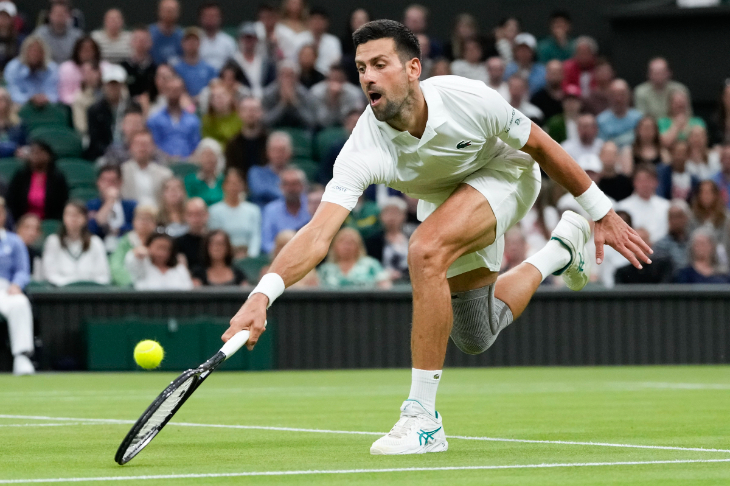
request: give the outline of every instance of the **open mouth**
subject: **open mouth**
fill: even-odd
[[[379,93],[375,92],[371,92],[370,94],[369,92],[369,98],[371,106],[376,106],[382,99],[382,95]]]

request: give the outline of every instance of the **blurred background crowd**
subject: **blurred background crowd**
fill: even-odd
[[[52,0],[36,19],[30,19],[20,3],[0,0],[0,58],[4,87],[0,89],[0,274],[4,295],[21,297],[25,286],[108,285],[148,290],[182,290],[208,286],[255,284],[275,255],[311,217],[318,206],[336,158],[367,103],[358,82],[350,33],[371,19],[367,8],[355,8],[348,19],[331,19],[327,11],[299,0],[260,4],[256,18],[242,20],[212,0],[199,6],[197,25],[179,26],[182,4],[176,0],[161,0],[149,25],[127,26],[122,9],[108,9],[100,26],[86,26],[83,13],[65,0]],[[609,248],[604,263],[591,269],[591,282],[607,287],[625,283],[728,283],[730,241],[730,84],[723,85],[713,116],[703,118],[693,114],[692,95],[662,56],[647,60],[645,82],[630,87],[590,35],[575,35],[569,11],[554,11],[545,21],[549,35],[540,39],[522,30],[519,19],[507,18],[481,29],[472,13],[456,14],[450,38],[430,36],[428,8],[412,3],[399,19],[419,36],[423,58],[423,78],[452,74],[483,81],[544,129],[564,148],[615,203],[615,209],[654,248],[653,264],[639,271]],[[353,286],[386,288],[408,283],[408,238],[417,226],[416,201],[381,185],[368,188],[332,245],[328,259],[296,286],[333,288]],[[544,246],[564,209],[583,212],[571,195],[545,177],[538,202],[525,219],[506,234],[504,271]],[[342,38],[331,33],[331,25],[346,23],[349,29]],[[544,285],[559,286],[561,279],[549,279]]]

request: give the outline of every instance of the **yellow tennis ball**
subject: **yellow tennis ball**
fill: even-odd
[[[134,359],[139,366],[145,369],[153,369],[158,367],[163,359],[164,355],[164,351],[162,347],[158,342],[151,340],[143,340],[136,345],[134,351]]]

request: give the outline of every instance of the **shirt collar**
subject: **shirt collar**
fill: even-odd
[[[429,128],[433,130],[447,121],[448,116],[445,110],[444,104],[441,96],[435,88],[429,84],[425,84],[421,82],[419,84],[428,108],[428,117],[424,137],[429,132]],[[384,121],[380,121],[376,119],[376,123],[384,134],[392,141],[397,137],[407,132],[397,130]],[[373,109],[368,107],[371,111]]]

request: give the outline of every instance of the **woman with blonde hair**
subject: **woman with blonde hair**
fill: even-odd
[[[334,237],[326,263],[321,266],[318,271],[321,286],[336,288],[347,287],[375,287],[383,289],[391,288],[392,284],[388,274],[379,261],[371,257],[367,256],[363,240],[359,232],[352,228],[343,228]]]
[[[723,200],[720,190],[714,181],[710,180],[703,180],[696,188],[691,204],[692,215],[690,219],[690,232],[701,227],[706,227],[712,231],[715,239],[724,243],[730,228],[730,216]]]
[[[293,34],[298,34],[307,30],[307,23],[309,16],[309,9],[305,0],[284,0],[282,3],[279,23],[284,27],[288,28]]]
[[[688,137],[689,153],[689,157],[686,166],[687,172],[695,176],[701,180],[710,179],[721,170],[721,166],[718,153],[709,149],[707,130],[701,126],[695,126],[690,129]]]
[[[17,113],[17,109],[13,102],[7,89],[0,86],[0,158],[5,157],[12,157],[17,155],[19,149],[25,145],[26,141],[26,132]]]
[[[165,233],[175,238],[181,236],[187,232],[187,226],[184,218],[187,195],[183,181],[178,178],[174,177],[167,180],[162,186],[158,205],[159,209],[158,223]]]
[[[729,276],[718,271],[719,263],[717,248],[717,242],[711,230],[703,227],[698,229],[693,232],[690,238],[690,265],[684,268],[675,273],[673,280],[674,283],[698,283],[702,284],[715,283],[730,283]]]
[[[226,146],[229,141],[239,133],[242,127],[242,122],[237,113],[236,106],[236,101],[233,94],[225,87],[220,79],[215,79],[210,82],[210,98],[208,111],[203,115],[201,123],[201,129],[202,137],[214,139],[223,146]]]
[[[189,198],[199,197],[205,201],[206,205],[210,206],[224,199],[222,186],[223,182],[223,171],[225,164],[225,158],[222,151],[221,145],[215,140],[211,138],[204,138],[198,145],[191,158],[194,161],[199,165],[200,170],[195,173],[188,174],[185,178],[184,183]]]
[[[692,116],[692,108],[687,93],[680,90],[675,90],[669,96],[669,102],[668,115],[657,120],[662,142],[665,147],[671,146],[675,140],[686,140],[692,127],[699,126],[706,128],[704,120],[700,117]]]

